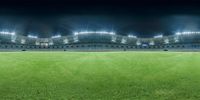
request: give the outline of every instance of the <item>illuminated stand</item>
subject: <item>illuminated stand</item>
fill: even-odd
[[[105,35],[112,35],[111,39],[112,37],[111,41],[113,42],[116,42],[116,37],[114,35],[116,34],[114,32],[102,31],[81,31],[79,32],[74,32],[74,38],[73,39],[75,43],[78,42],[79,42],[79,35],[87,35],[92,34]]]
[[[148,38],[138,38],[138,37],[131,34],[127,35],[128,36],[117,35],[113,32],[105,31],[86,31],[76,32],[71,36],[62,36],[58,34],[50,37],[51,38],[39,38],[39,37],[35,35],[31,35],[31,34],[26,36],[18,35],[17,36],[15,32],[7,31],[1,31],[0,34],[1,49],[8,50],[6,49],[21,50],[25,49],[29,50],[42,49],[49,50],[47,49],[54,50],[58,50],[57,49],[61,50],[63,49],[68,50],[66,49],[73,50],[122,50],[122,48],[127,50],[142,49],[153,49],[151,50],[157,49],[161,50],[165,49],[172,50],[178,50],[183,49],[187,50],[194,49],[199,49],[200,51],[200,32],[178,32],[173,35],[165,36],[161,35],[163,34],[158,35]]]

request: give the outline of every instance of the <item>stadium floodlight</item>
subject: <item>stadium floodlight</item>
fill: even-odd
[[[163,38],[163,35],[156,35],[158,36],[154,36],[154,38]]]
[[[129,38],[137,38],[137,36],[132,35],[128,35]]]
[[[79,33],[78,32],[74,32],[74,35],[78,35]]]
[[[176,35],[182,35],[182,33],[181,32],[177,32]]]
[[[198,32],[193,31],[189,32],[190,31],[186,32],[177,32],[176,35],[185,35],[196,34],[200,34],[200,32],[196,31]]]
[[[80,32],[75,32],[74,35],[88,34],[106,34],[115,35],[115,33],[114,32],[100,31],[82,31]]]
[[[1,30],[0,34],[5,35],[15,35],[17,33],[14,32],[2,31]]]
[[[35,39],[39,37],[31,35],[30,35],[27,36],[30,38],[35,38]]]
[[[55,38],[60,38],[62,36],[60,35],[57,35],[50,37],[54,39]]]

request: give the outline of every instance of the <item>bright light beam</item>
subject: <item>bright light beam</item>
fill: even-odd
[[[2,31],[1,30],[0,34],[7,35],[15,35],[17,33],[14,32]]]
[[[74,35],[87,34],[106,34],[115,35],[115,33],[114,32],[100,31],[82,31],[80,32],[75,32]]]
[[[128,35],[129,38],[137,38],[137,36],[132,35]]]
[[[174,34],[179,35],[185,35],[196,34],[200,34],[200,32],[191,32],[193,31],[189,32],[190,31],[186,32],[178,32]]]
[[[163,38],[163,35],[156,35],[158,36],[154,36],[154,38]]]
[[[30,38],[35,38],[35,39],[39,37],[31,35],[30,35],[27,36]]]
[[[60,38],[62,36],[60,35],[56,35],[54,36],[50,37],[52,38]]]

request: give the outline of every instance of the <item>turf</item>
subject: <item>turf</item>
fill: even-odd
[[[184,52],[6,52],[0,52],[0,99],[3,100],[199,100],[200,96],[200,53]]]

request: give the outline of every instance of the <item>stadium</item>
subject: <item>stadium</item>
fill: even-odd
[[[43,50],[52,51],[50,50],[69,51],[130,51],[141,50],[156,51],[154,50],[161,51],[169,51],[167,50],[174,51],[199,51],[200,47],[200,32],[178,32],[173,35],[167,36],[160,35],[154,36],[151,38],[138,38],[137,36],[131,35],[125,36],[117,35],[117,34],[113,32],[101,31],[91,31],[75,32],[74,35],[68,36],[62,36],[58,34],[49,38],[38,38],[37,36],[27,35],[29,36],[24,36],[18,35],[14,32],[2,31],[1,33],[0,31],[1,39],[1,43],[0,50],[3,51],[26,51]]]
[[[200,96],[200,16],[200,8],[197,2],[190,2],[175,0],[171,2],[167,0],[136,0],[132,1],[126,0],[70,0],[66,1],[58,0],[24,0],[8,0],[0,2],[0,100],[199,100]]]

